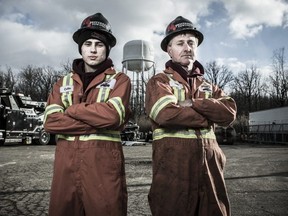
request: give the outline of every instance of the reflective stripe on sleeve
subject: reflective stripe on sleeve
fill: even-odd
[[[111,98],[107,101],[111,103],[112,103],[115,108],[117,111],[119,115],[120,121],[120,125],[124,122],[125,116],[125,108],[123,104],[122,99],[119,97],[115,97]]]
[[[61,98],[62,102],[65,107],[66,108],[70,106],[71,104],[72,106],[72,91],[66,91],[68,92],[64,92],[61,94]],[[73,79],[71,77],[72,73],[69,74],[65,76],[64,75],[62,86],[64,87],[69,86],[73,86]]]
[[[63,113],[64,112],[64,108],[61,106],[57,104],[52,104],[48,105],[45,109],[44,118],[43,122],[45,123],[48,115],[52,114],[53,113],[59,112]]]
[[[158,128],[160,129],[155,129],[153,132],[153,140],[159,140],[163,138],[176,138],[193,139],[197,139],[197,137],[196,133],[194,129],[180,130],[173,130]],[[214,131],[211,129],[202,129],[204,130],[200,130],[200,134],[199,138],[213,139],[217,139],[216,138]]]
[[[177,97],[176,99],[175,95],[166,95],[168,96],[161,97],[153,106],[150,113],[149,117],[153,119],[155,121],[156,118],[159,113],[164,107],[170,103],[175,103],[176,105],[177,101]]]
[[[230,101],[234,100],[230,97],[228,96],[224,96],[219,98],[216,100],[221,100],[219,101],[224,100],[232,100]]]

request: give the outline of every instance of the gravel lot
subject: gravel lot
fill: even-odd
[[[225,177],[230,198],[233,216],[287,216],[288,208],[288,146],[271,145],[241,144],[237,144],[232,146],[221,146],[227,157],[227,163]],[[39,216],[47,215],[55,146],[25,146],[12,145],[0,147],[0,216],[20,216],[28,215]],[[126,160],[126,173],[128,189],[128,215],[132,216],[151,215],[147,200],[147,197],[151,182],[152,174],[152,162],[151,158],[152,152],[151,144],[138,143],[136,146],[123,146]]]

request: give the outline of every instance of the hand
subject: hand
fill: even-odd
[[[183,101],[180,101],[178,102],[179,106],[186,107],[192,107],[192,100],[191,99],[187,99]]]

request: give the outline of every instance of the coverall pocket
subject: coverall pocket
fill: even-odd
[[[120,171],[122,166],[122,159],[121,155],[122,155],[120,150],[116,149],[113,149],[111,152],[112,157],[112,161],[116,171]]]
[[[213,144],[209,146],[211,147],[206,147],[206,158],[208,162],[208,164],[212,165],[213,163],[213,166],[217,166],[220,171],[223,171],[226,163],[226,157],[222,150],[221,149],[218,145],[219,144]]]
[[[224,153],[220,147],[218,146],[216,149],[216,153],[221,169],[224,170],[226,162],[226,157]]]
[[[122,168],[121,167],[122,161],[121,152],[119,149],[113,148],[99,147],[101,148],[95,148],[94,152],[90,148],[89,153],[93,159],[93,163],[95,167],[99,170],[99,173],[103,173],[105,175],[117,174],[117,175],[121,172]]]

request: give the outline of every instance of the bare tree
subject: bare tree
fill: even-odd
[[[222,89],[223,89],[228,85],[234,80],[234,77],[231,70],[229,70],[226,66],[217,64],[216,61],[212,61],[212,62],[207,63],[205,70],[205,75],[209,81],[216,85]]]
[[[66,74],[70,72],[71,72],[72,68],[72,64],[70,60],[68,59],[66,62],[61,64],[62,68],[62,70],[61,74]]]
[[[259,109],[258,105],[262,94],[265,92],[265,85],[261,83],[261,76],[256,66],[252,65],[250,68],[245,70],[246,71],[241,72],[235,77],[234,82],[234,90],[233,96],[237,103],[237,104],[242,111],[242,114],[248,115],[249,112],[254,111]]]
[[[0,70],[0,88],[3,88],[4,86],[4,71]]]
[[[275,102],[276,106],[284,106],[288,104],[288,70],[285,57],[285,49],[284,47],[274,51],[272,59],[273,72],[274,73],[268,77],[270,78],[272,85],[272,93],[271,95]]]
[[[39,78],[39,89],[41,96],[41,98],[39,98],[43,101],[46,101],[53,87],[54,83],[61,77],[62,73],[53,69],[52,67],[46,66],[48,67],[41,68],[41,75]]]
[[[39,100],[41,96],[39,95],[41,94],[39,90],[39,81],[41,77],[41,68],[35,68],[31,65],[28,65],[20,71],[18,75],[19,79],[19,81],[15,90],[19,93],[23,93],[23,94],[28,96],[29,95],[34,100]]]
[[[51,90],[55,82],[61,77],[64,72],[54,70],[53,68],[48,66],[46,67],[34,67],[30,65],[26,66],[28,67],[22,69],[19,74],[19,81],[17,85],[16,91],[19,93],[23,93],[23,94],[28,96],[29,94],[33,100],[42,101],[46,101]]]
[[[11,68],[11,67],[6,66],[6,71],[0,70],[0,88],[7,88],[11,91],[13,91],[16,84],[17,80]]]

